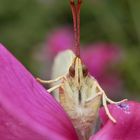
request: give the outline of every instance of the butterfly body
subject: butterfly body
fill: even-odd
[[[61,105],[69,116],[78,135],[80,140],[88,140],[91,135],[94,131],[95,130],[98,116],[98,112],[101,102],[103,105],[106,113],[110,120],[114,123],[116,123],[116,119],[111,115],[107,106],[107,102],[114,104],[118,104],[123,102],[127,100],[127,99],[122,100],[118,102],[115,102],[108,98],[104,91],[100,86],[96,79],[88,73],[88,70],[79,57],[75,56],[73,52],[71,50],[67,50],[58,54],[55,59],[52,72],[52,79],[55,79],[47,81],[39,78],[36,79],[42,83],[52,83],[51,86],[52,88],[48,89],[49,92],[53,92],[54,97]]]
[[[96,94],[95,87],[93,84],[94,83],[94,79],[90,78],[90,76],[87,76],[84,82],[86,82],[81,85],[81,89],[80,90],[76,87],[75,86],[72,79],[71,79],[68,74],[68,78],[64,79],[62,83],[62,87],[60,87],[59,92],[59,97],[60,103],[68,114],[80,138],[81,137],[86,137],[88,138],[94,130],[95,128],[98,114],[98,110],[100,106],[101,101],[101,97],[99,96],[93,100],[92,100],[88,102],[86,100],[91,96],[94,94]]]
[[[98,113],[98,110],[100,106],[101,102],[101,97],[99,93],[101,92],[99,88],[98,89],[98,84],[95,78],[91,76],[85,66],[82,62],[80,58],[76,57],[73,53],[68,51],[64,51],[64,52],[59,54],[56,59],[54,65],[55,63],[54,67],[63,67],[60,65],[65,65],[69,63],[69,65],[68,69],[62,71],[66,73],[62,80],[60,81],[61,85],[58,90],[55,94],[57,94],[57,99],[60,103],[69,116],[72,121],[73,125],[78,133],[79,137],[84,138],[82,137],[88,138],[94,130],[96,125]],[[65,61],[65,63],[59,63],[59,59],[65,58],[64,56],[68,57],[67,53],[71,53],[72,59],[68,59],[72,61],[70,63]],[[55,76],[61,73],[57,68],[57,72],[54,72]]]

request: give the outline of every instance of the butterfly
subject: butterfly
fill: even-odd
[[[54,96],[57,100],[62,106],[67,113],[71,120],[76,130],[80,140],[87,140],[91,134],[92,134],[96,127],[96,124],[98,116],[98,111],[100,107],[101,103],[102,103],[105,109],[106,113],[110,120],[114,123],[116,123],[116,122],[115,118],[111,115],[107,106],[107,102],[111,103],[112,104],[118,104],[123,102],[127,100],[127,99],[117,102],[115,102],[108,98],[106,94],[97,81],[88,71],[87,67],[85,66],[80,57],[80,9],[82,1],[78,0],[77,6],[73,0],[70,0],[71,10],[72,8],[73,20],[74,24],[75,42],[75,47],[77,51],[74,54],[73,51],[69,50],[64,51],[58,54],[55,59],[52,72],[52,79],[54,79],[55,80],[50,80],[48,81],[37,78],[38,81],[42,83],[53,83],[51,88],[47,90],[54,93]]]

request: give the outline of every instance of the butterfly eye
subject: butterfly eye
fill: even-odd
[[[83,67],[83,75],[85,78],[88,74],[88,70],[86,66],[84,64]]]
[[[75,76],[75,70],[74,66],[70,66],[69,71],[70,76],[73,77]]]

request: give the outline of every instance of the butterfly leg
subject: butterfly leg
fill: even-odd
[[[63,79],[65,76],[63,75],[64,76],[60,76],[55,79],[51,80],[43,80],[39,78],[37,78],[35,79],[41,83],[47,84],[51,83],[56,82]],[[61,84],[57,84],[59,85],[56,85],[52,87],[47,90],[49,92],[51,92],[55,90],[61,86]]]
[[[87,103],[93,100],[97,97],[102,95],[102,92],[100,92],[98,93],[90,98],[89,97],[86,101]]]
[[[102,99],[103,105],[105,109],[105,111],[110,120],[114,123],[116,123],[116,121],[112,115],[110,114],[107,104],[106,94],[103,92],[102,95]]]
[[[60,76],[55,79],[51,80],[43,80],[39,78],[37,78],[35,79],[41,83],[47,84],[59,81],[60,80],[65,77],[63,76],[65,75],[61,76]]]
[[[110,119],[111,120],[115,123],[116,123],[116,121],[113,116],[112,118],[112,115],[111,115],[107,106],[107,102],[111,103],[112,104],[119,104],[123,102],[127,101],[127,99],[124,99],[120,101],[116,102],[115,102],[108,98],[103,90],[100,86],[101,85],[97,84],[99,86],[97,86],[102,93],[102,97],[103,105],[105,109],[106,113]]]
[[[116,101],[113,101],[106,96],[106,99],[109,103],[114,104],[119,104],[123,102],[127,101],[127,99],[124,99],[120,101],[114,102]]]
[[[111,103],[112,104],[119,104],[123,102],[127,101],[127,99],[124,99],[120,101],[116,102],[113,101],[107,97],[104,91],[103,92],[102,98],[103,102],[103,105],[105,109],[106,113],[110,119],[111,120],[115,123],[116,123],[116,121],[113,116],[112,118],[112,115],[111,115],[107,106],[107,102]]]
[[[51,92],[59,88],[60,86],[61,88],[61,84],[57,85],[56,85],[51,88],[50,88],[46,91]]]

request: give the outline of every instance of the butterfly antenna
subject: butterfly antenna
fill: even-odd
[[[75,4],[74,0],[70,0],[70,4],[72,13],[73,20],[74,30],[74,38],[75,42],[74,45],[75,49],[75,53],[77,57],[80,57],[80,12],[82,1],[83,0],[78,0],[77,4]]]

